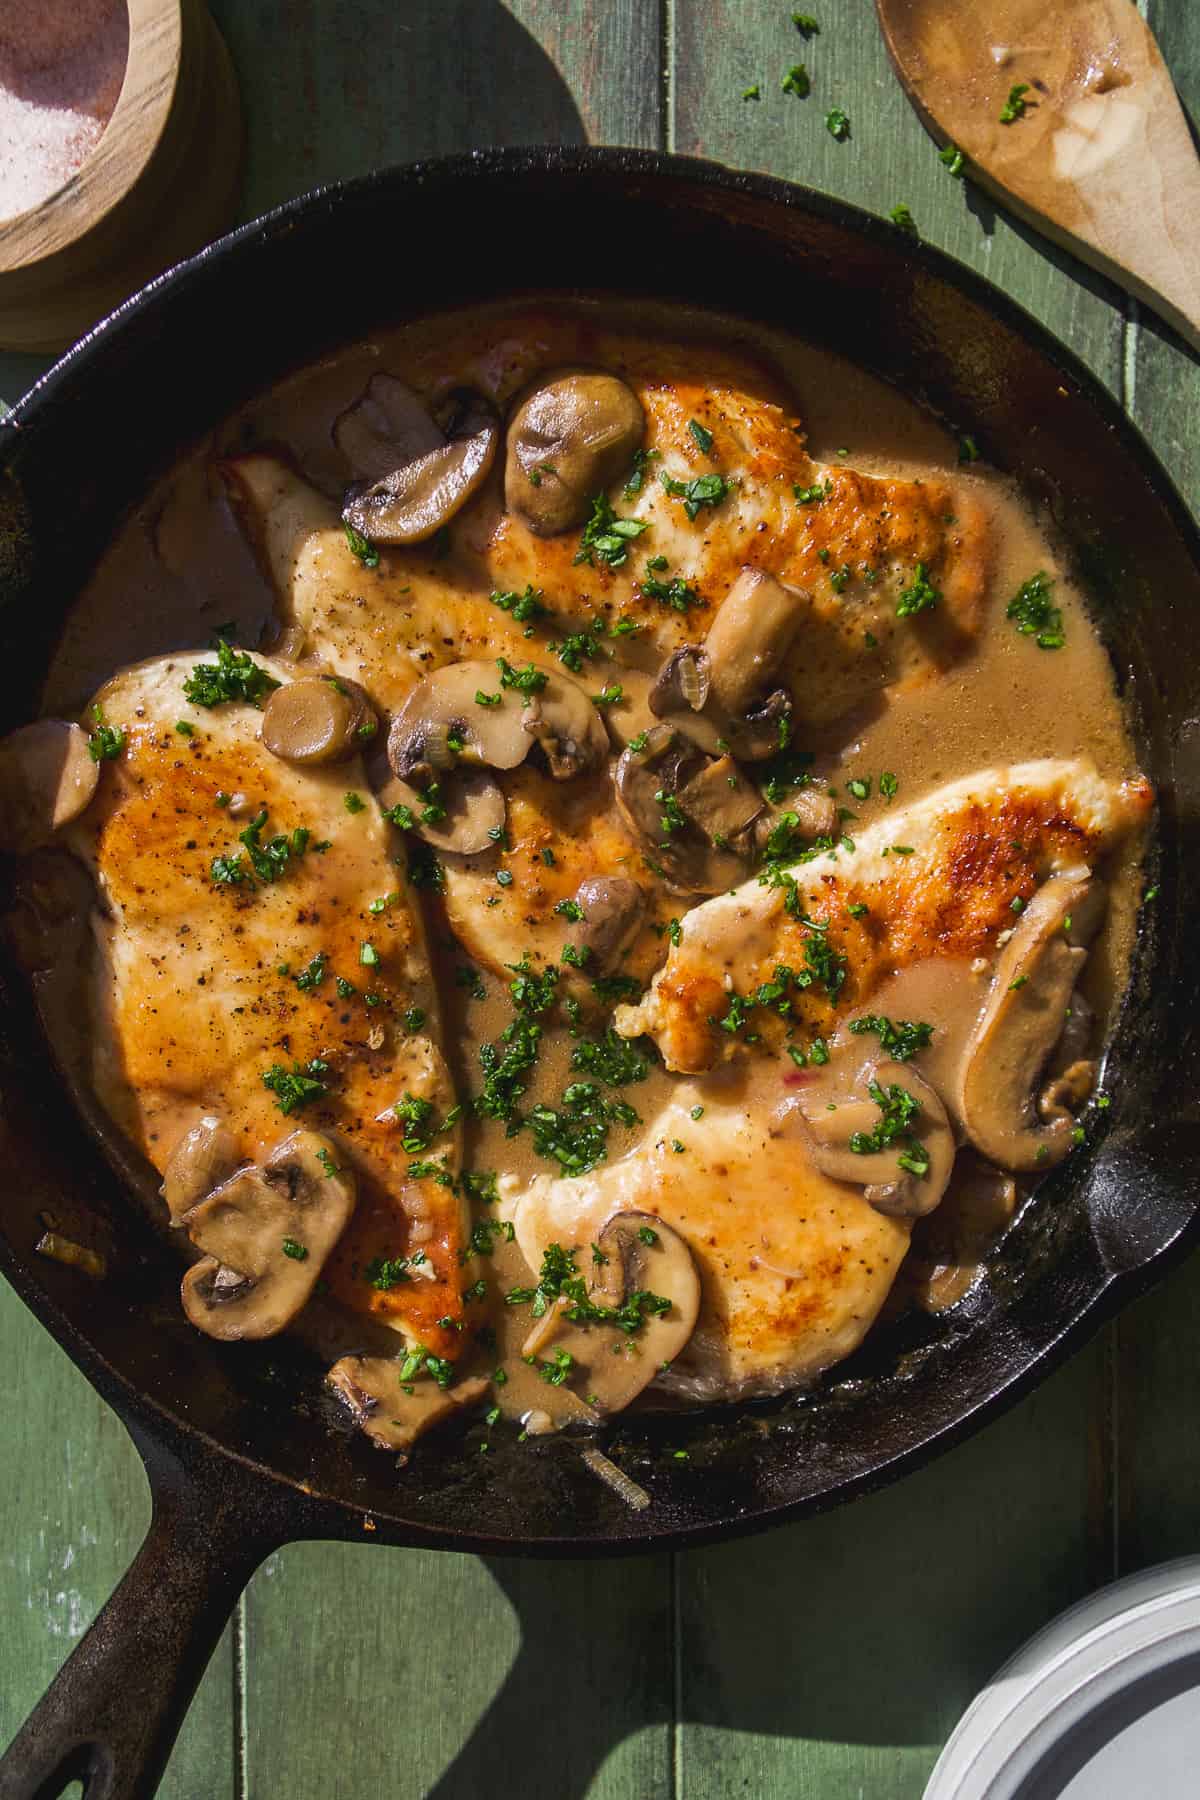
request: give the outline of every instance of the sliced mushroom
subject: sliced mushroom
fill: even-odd
[[[413,821],[411,829],[434,848],[463,855],[473,855],[495,847],[505,823],[506,807],[503,793],[490,772],[469,767],[436,784],[435,805],[427,797],[431,791],[428,784],[421,790],[393,775],[377,795],[383,808],[407,807]]]
[[[325,1381],[348,1406],[360,1428],[381,1448],[398,1452],[404,1464],[416,1439],[425,1431],[483,1398],[490,1386],[486,1377],[471,1377],[444,1389],[425,1376],[407,1384],[401,1381],[402,1359],[352,1355],[341,1358],[329,1371]]]
[[[1015,1180],[965,1147],[959,1154],[943,1200],[936,1212],[917,1227],[905,1271],[918,1303],[931,1312],[938,1312],[960,1300],[977,1279],[985,1255],[1012,1222],[1018,1199]]]
[[[794,820],[793,829],[801,835],[813,838],[837,835],[839,823],[839,812],[837,801],[828,794],[811,787],[794,789],[779,807],[762,813],[756,821],[755,838],[760,850],[765,850],[770,833],[782,823],[786,816],[790,814],[789,824]]]
[[[658,1314],[645,1310],[643,1326],[633,1335],[610,1323],[576,1324],[567,1319],[568,1304],[551,1311],[552,1328],[541,1320],[523,1350],[533,1356],[551,1344],[556,1355],[563,1350],[573,1359],[572,1388],[598,1412],[605,1415],[623,1409],[651,1382],[664,1364],[672,1361],[684,1350],[695,1326],[700,1304],[700,1283],[694,1260],[684,1239],[654,1214],[626,1211],[611,1216],[595,1244],[601,1260],[592,1262],[589,1298],[593,1306],[616,1310],[638,1292],[671,1300],[670,1310]]]
[[[763,810],[763,802],[757,789],[729,756],[722,756],[706,763],[678,789],[679,808],[714,842],[722,838],[732,840],[754,823]]]
[[[359,399],[335,420],[332,436],[358,478],[375,483],[400,467],[443,447],[444,437],[424,401],[396,377],[381,372],[373,375]]]
[[[525,697],[514,690],[502,688],[495,663],[474,660],[450,664],[426,676],[414,687],[393,719],[388,740],[388,759],[393,772],[404,780],[428,781],[440,773],[469,763],[507,770],[523,761],[531,745],[524,723]],[[486,697],[482,703],[476,699],[477,693]]]
[[[303,1127],[282,1140],[263,1165],[248,1165],[191,1209],[183,1221],[194,1244],[205,1256],[185,1274],[181,1288],[184,1309],[191,1322],[209,1335],[226,1341],[271,1337],[284,1328],[305,1305],[328,1257],[351,1216],[357,1194],[353,1175],[338,1163],[338,1149],[330,1139]]]
[[[25,854],[49,842],[56,831],[80,815],[96,793],[100,765],[90,756],[88,735],[76,724],[47,718],[18,729],[0,743],[0,843],[12,853]]]
[[[307,767],[341,760],[361,751],[375,737],[378,720],[362,687],[339,676],[306,676],[276,687],[264,708],[260,733],[263,744],[275,757]]]
[[[778,751],[781,741],[781,723],[791,716],[791,699],[784,689],[770,690],[770,684],[786,656],[807,609],[808,596],[753,567],[744,567],[718,612],[702,646],[685,646],[674,652],[664,664],[648,702],[656,716],[669,720],[701,747],[711,752],[726,750],[745,760],[762,760]]]
[[[615,965],[636,934],[645,914],[645,896],[637,883],[625,877],[602,875],[585,879],[576,891],[575,900],[584,916],[572,925],[565,940],[587,956],[582,958],[590,976],[607,972]]]
[[[603,720],[612,740],[619,749],[623,749],[629,742],[654,726],[658,721],[649,706],[649,697],[654,684],[653,676],[640,669],[621,666],[614,682],[621,688],[621,699],[603,707]]]
[[[368,486],[349,489],[342,516],[347,523],[374,542],[395,545],[415,544],[433,536],[468,502],[486,480],[495,459],[499,438],[496,417],[480,395],[467,395],[459,417],[453,419],[447,442],[394,468]]]
[[[796,1113],[803,1122],[815,1167],[831,1178],[863,1186],[866,1201],[888,1217],[918,1218],[934,1210],[942,1198],[954,1164],[955,1142],[948,1115],[937,1093],[911,1066],[886,1060],[876,1065],[872,1077],[885,1094],[894,1086],[902,1089],[918,1101],[921,1110],[912,1123],[911,1138],[927,1152],[928,1166],[923,1175],[900,1163],[901,1155],[912,1158],[912,1142],[900,1139],[880,1150],[862,1153],[851,1148],[857,1133],[869,1138],[880,1124],[880,1108],[872,1098],[853,1099],[808,1115],[800,1102]]]
[[[544,379],[519,403],[508,426],[505,475],[505,502],[538,536],[552,536],[585,522],[595,497],[628,471],[644,432],[644,413],[636,395],[624,381],[606,372],[582,370],[564,370]]]
[[[711,842],[696,822],[683,813],[678,795],[708,766],[705,754],[669,725],[659,725],[650,732],[643,749],[626,748],[617,765],[615,790],[618,807],[632,834],[673,891],[681,893],[715,893],[735,885],[747,874],[753,853],[752,832],[748,830],[727,841]]]
[[[185,1215],[232,1174],[238,1161],[234,1138],[218,1114],[206,1114],[175,1144],[164,1169],[161,1191],[173,1226],[185,1224]]]
[[[552,778],[565,780],[599,767],[606,761],[609,750],[608,736],[596,708],[583,688],[561,676],[554,674],[540,693],[530,696],[523,715],[523,728],[543,749]]]
[[[1064,1031],[1074,988],[1086,960],[1086,947],[1100,924],[1105,904],[1103,884],[1085,868],[1052,876],[1033,896],[999,957],[988,998],[965,1052],[959,1095],[959,1113],[966,1137],[985,1157],[1002,1168],[1022,1172],[1042,1171],[1065,1158],[1073,1144],[1073,1121],[1064,1105],[1054,1109],[1051,1118],[1040,1120],[1034,1103],[1041,1075]]]

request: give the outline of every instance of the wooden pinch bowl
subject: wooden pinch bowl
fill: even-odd
[[[57,191],[30,209],[0,223],[0,349],[51,353],[65,348],[136,289],[219,234],[232,215],[240,171],[242,134],[238,90],[228,52],[202,0],[129,0],[129,49],[125,74],[112,116],[91,154]]]

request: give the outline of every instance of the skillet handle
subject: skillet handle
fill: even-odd
[[[154,1447],[139,1443],[151,1478],[153,1509],[149,1531],[131,1568],[0,1760],[0,1800],[53,1800],[74,1780],[82,1780],[84,1800],[146,1800],[155,1792],[191,1700],[239,1596],[257,1566],[287,1535],[260,1522],[252,1499],[253,1479],[247,1471],[249,1494],[230,1499],[229,1487]]]

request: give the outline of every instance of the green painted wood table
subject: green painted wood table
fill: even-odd
[[[1193,1261],[1128,1313],[1008,1416],[902,1485],[828,1516],[744,1544],[616,1564],[538,1564],[316,1544],[287,1548],[259,1571],[202,1686],[162,1789],[173,1800],[351,1800],[544,1796],[895,1800],[919,1795],[940,1744],[974,1690],[1029,1632],[1104,1580],[1200,1544],[1200,1265]],[[779,0],[214,0],[240,75],[248,122],[245,217],[312,185],[385,163],[491,143],[594,141],[668,147],[794,178],[881,212],[906,202],[923,235],[983,273],[1041,318],[1092,366],[1146,433],[1193,507],[1200,503],[1200,367],[1149,315],[948,175],[892,77],[869,0],[811,0],[821,28],[805,42]],[[5,1742],[108,1596],[147,1524],[147,1493],[133,1447],[61,1353],[8,1290],[0,1291],[0,1363],[8,1372],[0,1470],[0,1737]],[[1200,104],[1200,19],[1180,0],[1149,0],[1148,12],[1186,103]],[[0,393],[14,399],[43,364],[0,358]],[[809,66],[811,97],[783,94],[781,80],[795,61]],[[824,126],[831,106],[850,115],[850,136],[839,143]]]

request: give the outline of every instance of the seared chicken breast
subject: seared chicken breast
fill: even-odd
[[[458,1353],[466,1227],[453,1184],[458,1158],[457,1108],[438,1041],[439,1014],[422,921],[405,869],[401,836],[386,825],[369,797],[358,758],[330,767],[301,767],[271,755],[260,739],[262,713],[241,699],[203,707],[186,699],[183,684],[205,655],[162,658],[119,674],[96,699],[111,729],[126,734],[121,755],[103,766],[100,793],[73,832],[73,844],[94,874],[98,892],[95,1011],[106,1027],[96,1035],[94,1082],[106,1107],[159,1170],[167,1170],[176,1147],[205,1116],[218,1120],[230,1139],[228,1163],[264,1162],[298,1124],[327,1136],[332,1167],[348,1164],[357,1178],[358,1204],[324,1271],[335,1296],[443,1356]],[[287,683],[290,669],[265,657],[255,663],[273,682]]]

